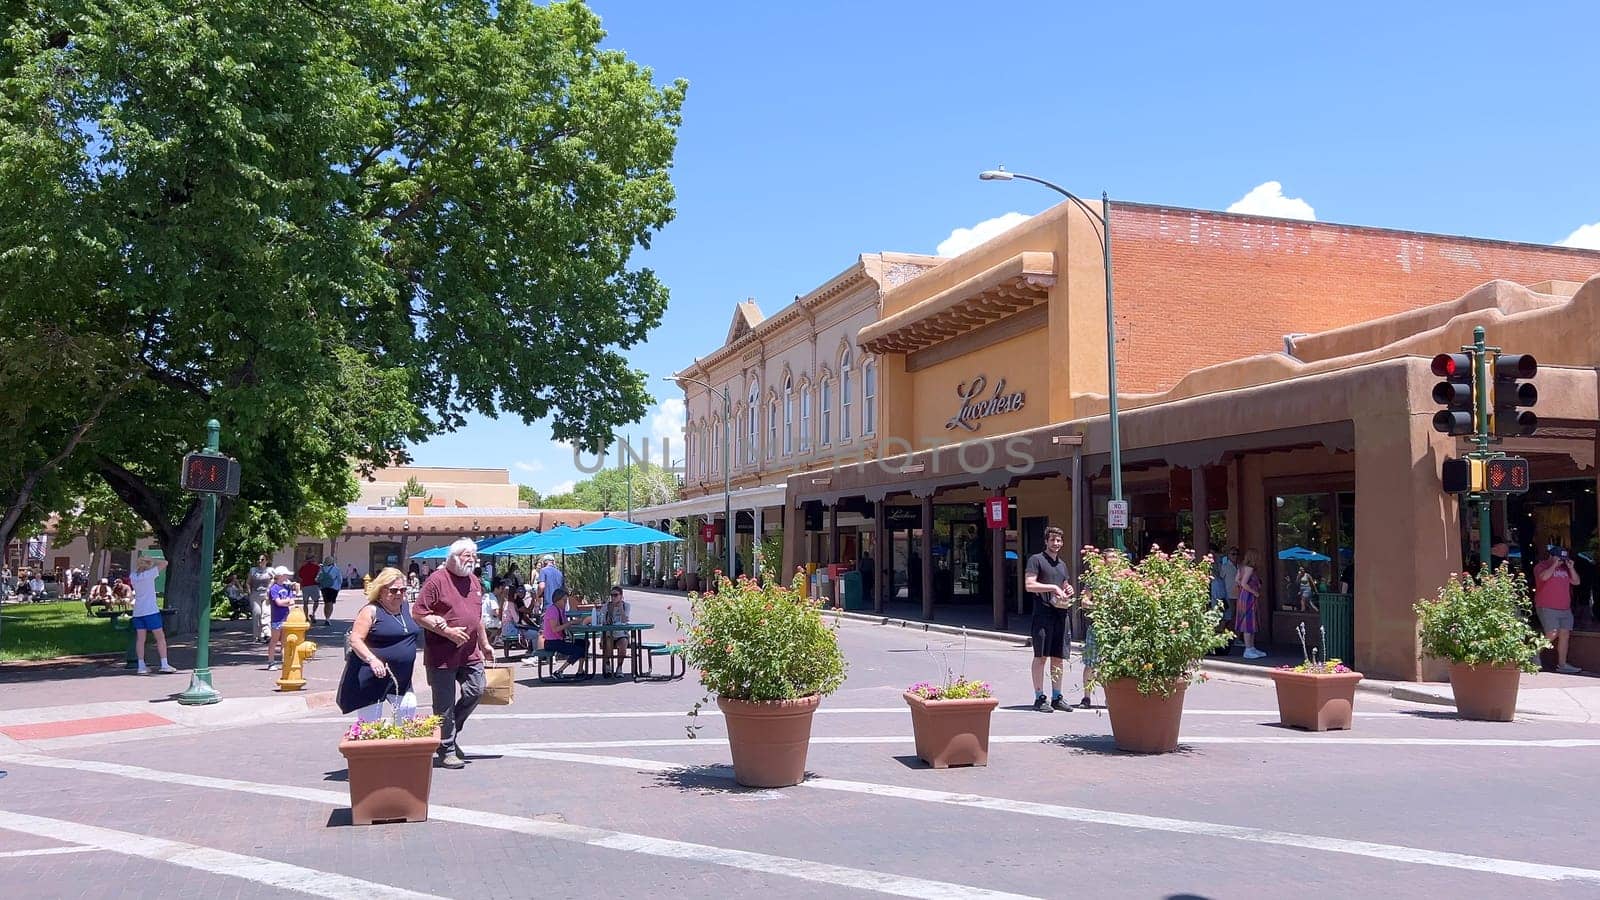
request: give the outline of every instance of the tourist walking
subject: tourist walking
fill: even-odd
[[[465,755],[458,742],[459,732],[479,702],[485,686],[485,661],[494,659],[482,621],[481,585],[472,573],[477,563],[476,543],[464,537],[451,544],[445,563],[425,580],[412,609],[412,617],[427,633],[424,640],[424,658],[434,714],[441,717],[441,742],[437,752],[436,765],[457,770],[465,765]]]
[[[131,576],[134,599],[131,617],[132,625],[135,630],[135,651],[137,659],[137,674],[142,675],[150,674],[144,659],[147,632],[154,635],[160,661],[159,671],[164,674],[177,672],[169,663],[164,626],[156,590],[156,582],[160,574],[168,565],[167,560],[140,555],[135,565],[135,571]]]
[[[1061,527],[1051,525],[1044,530],[1044,551],[1031,555],[1026,565],[1025,590],[1035,596],[1031,631],[1034,657],[1031,672],[1036,697],[1032,708],[1039,712],[1072,711],[1062,696],[1062,685],[1069,653],[1068,614],[1073,590],[1069,582],[1068,566],[1059,556],[1065,539]],[[1044,670],[1047,662],[1051,668],[1052,696],[1048,702],[1044,692]]]
[[[1566,674],[1578,674],[1581,669],[1568,663],[1567,657],[1570,638],[1575,622],[1572,606],[1572,589],[1581,583],[1569,550],[1549,544],[1540,551],[1541,560],[1534,568],[1534,596],[1536,611],[1544,634],[1555,646],[1557,656],[1556,671]]]
[[[1268,655],[1254,646],[1258,607],[1262,585],[1259,571],[1261,563],[1260,552],[1252,548],[1247,550],[1237,571],[1236,582],[1238,597],[1235,618],[1235,626],[1245,645],[1243,657],[1247,659],[1259,659]]]
[[[417,700],[412,684],[414,666],[421,631],[413,620],[406,599],[405,575],[395,568],[389,567],[381,571],[366,589],[367,603],[356,614],[349,637],[350,654],[336,695],[339,707],[345,713],[355,712],[359,723],[381,719],[383,703],[387,700],[402,718],[410,718],[416,714]]]
[[[340,590],[343,574],[334,556],[325,557],[317,578],[317,583],[323,603],[323,612],[324,624],[331,624],[331,615]]]
[[[317,606],[322,597],[317,581],[321,568],[312,555],[308,555],[302,564],[293,574],[300,591],[302,609],[307,619],[309,625],[315,625]]]
[[[556,591],[564,588],[564,575],[556,565],[554,556],[547,555],[542,558],[540,567],[538,571],[538,588],[541,594],[542,605],[547,606],[552,602]]]
[[[274,582],[269,588],[270,626],[270,636],[267,650],[268,656],[266,671],[272,671],[282,660],[282,629],[292,607],[296,594],[289,569],[283,565],[273,570]],[[276,654],[278,662],[273,662]]]
[[[271,603],[268,596],[269,590],[274,581],[275,573],[267,554],[258,555],[257,564],[247,572],[247,581],[253,620],[253,627],[261,642],[267,642],[269,638],[269,625],[271,617]]]

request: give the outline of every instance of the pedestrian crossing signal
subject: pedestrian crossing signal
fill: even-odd
[[[225,456],[195,452],[184,457],[180,482],[183,489],[195,492],[237,496],[240,489],[240,469],[238,461]]]
[[[1520,457],[1508,456],[1487,460],[1484,465],[1485,489],[1491,493],[1518,494],[1527,492],[1530,485],[1530,472],[1528,460]]]

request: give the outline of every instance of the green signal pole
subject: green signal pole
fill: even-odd
[[[216,494],[207,492],[203,496],[202,542],[198,593],[199,614],[196,662],[190,685],[177,699],[181,705],[206,705],[218,703],[223,698],[212,684],[212,677],[209,665],[209,636],[211,621],[211,583],[215,540]],[[213,418],[207,422],[207,452],[214,453],[219,452],[220,423]]]
[[[1475,439],[1478,449],[1474,455],[1482,462],[1492,455],[1489,450],[1490,440],[1491,382],[1485,329],[1481,325],[1474,328],[1473,352],[1477,387],[1475,399],[1477,433]],[[1487,572],[1491,563],[1491,497],[1486,491],[1473,495],[1478,507],[1480,537],[1479,546],[1480,571]]]

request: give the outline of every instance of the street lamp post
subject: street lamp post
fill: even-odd
[[[1112,500],[1120,504],[1123,499],[1115,334],[1109,217],[1110,213],[1108,194],[1102,192],[1102,210],[1098,215],[1083,201],[1071,192],[1047,180],[1024,174],[1005,171],[1002,167],[980,173],[980,180],[995,181],[1025,180],[1050,188],[1069,199],[1093,221],[1097,221],[1100,227],[1097,234],[1102,245],[1105,283],[1105,306],[1107,341],[1107,352]],[[1112,527],[1111,531],[1114,548],[1125,551],[1124,527]]]
[[[705,387],[713,395],[720,395],[723,402],[723,454],[725,530],[724,539],[726,554],[725,576],[731,579],[735,578],[735,566],[734,535],[736,531],[731,511],[730,420],[732,407],[730,393],[725,389],[719,391],[707,382],[690,377],[681,376],[676,378],[667,376],[662,380],[687,382]]]

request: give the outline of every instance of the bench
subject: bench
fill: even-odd
[[[637,676],[636,681],[669,681],[686,677],[687,665],[683,655],[684,646],[680,642],[672,644],[641,644],[638,649],[646,663],[646,672]],[[653,661],[657,658],[666,658],[668,667],[666,674],[655,674]]]

